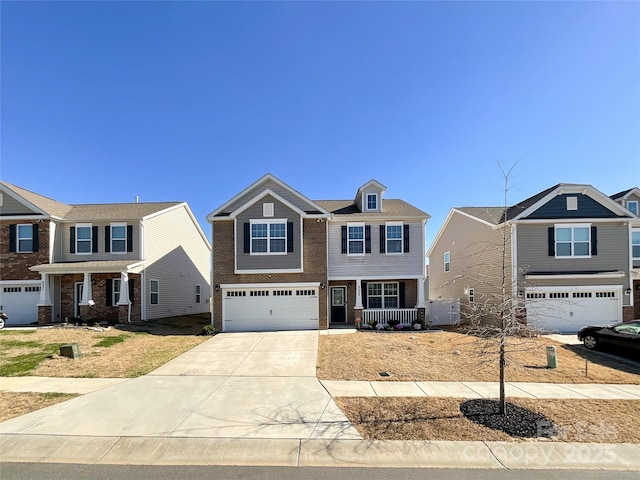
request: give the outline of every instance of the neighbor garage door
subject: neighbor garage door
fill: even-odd
[[[525,296],[528,323],[534,326],[545,330],[563,332],[574,332],[587,325],[607,325],[622,321],[622,286],[607,286],[605,287],[538,287],[526,289]]]
[[[22,283],[18,284],[4,283],[0,284],[0,305],[2,309],[8,316],[7,325],[26,325],[37,322],[37,306],[40,296],[40,282],[35,282],[32,284],[26,284]]]
[[[277,330],[305,330],[318,329],[319,305],[317,286],[278,285],[273,287],[241,288],[222,288],[224,331],[254,331]]]

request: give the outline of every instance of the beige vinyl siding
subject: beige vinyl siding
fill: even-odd
[[[287,206],[270,196],[267,196],[244,211],[236,218],[235,231],[236,245],[236,268],[239,272],[259,270],[298,270],[302,268],[301,241],[301,223],[299,214]],[[244,224],[251,220],[285,220],[293,223],[293,233],[294,251],[286,254],[269,255],[253,255],[244,252]],[[274,217],[263,217],[263,203],[274,203]]]
[[[32,215],[37,213],[32,210],[22,203],[14,199],[14,198],[3,192],[0,192],[2,194],[3,198],[2,206],[0,206],[0,215],[4,216],[7,215]]]
[[[309,210],[312,206],[309,203],[302,200],[294,193],[273,181],[268,181],[247,192],[225,208],[223,212],[232,212],[248,203],[265,190],[269,189],[270,190],[294,206],[303,211]]]
[[[503,232],[488,225],[460,213],[454,212],[445,230],[432,250],[429,259],[429,299],[434,300],[447,300],[460,298],[462,304],[468,304],[467,288],[474,288],[475,302],[481,302],[501,293],[503,238]],[[511,232],[508,226],[506,232],[506,264],[507,294],[511,295]],[[450,252],[450,272],[444,272],[444,252]]]
[[[342,244],[341,227],[348,222],[332,222],[328,224],[328,276],[330,280],[336,278],[348,278],[363,277],[374,278],[378,276],[386,278],[392,277],[403,278],[415,278],[423,276],[425,272],[424,259],[424,235],[422,223],[409,223],[410,252],[401,254],[380,254],[380,242],[379,225],[384,225],[385,221],[366,223],[371,226],[371,253],[363,255],[352,255],[342,254]]]
[[[105,226],[110,226],[112,222],[105,222],[98,223],[86,221],[83,222],[63,223],[57,225],[56,230],[56,242],[58,247],[56,249],[56,262],[94,261],[117,260],[140,260],[139,243],[139,237],[140,233],[138,221],[120,222],[113,222],[114,223],[126,223],[133,226],[132,252],[120,253],[105,252]],[[70,253],[70,227],[74,227],[78,224],[90,224],[97,227],[98,243],[98,252],[89,254],[80,254]]]
[[[143,277],[145,284],[142,290],[146,307],[146,318],[150,319],[209,312],[210,280],[210,250],[208,245],[200,234],[184,206],[181,206],[144,221],[144,237],[145,269]],[[159,305],[150,305],[149,284],[151,279],[159,281]],[[201,285],[201,300],[199,304],[195,302],[195,285]]]

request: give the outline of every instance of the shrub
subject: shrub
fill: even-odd
[[[215,327],[212,325],[206,325],[202,327],[202,329],[200,335],[205,336],[210,336],[215,334]]]

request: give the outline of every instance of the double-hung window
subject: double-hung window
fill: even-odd
[[[373,211],[377,210],[378,208],[378,198],[377,194],[367,194],[366,197],[366,210]]]
[[[590,225],[564,225],[555,227],[555,257],[589,257],[591,253]]]
[[[639,212],[638,207],[638,201],[634,200],[632,201],[627,201],[627,208],[636,215],[638,215]]]
[[[270,222],[258,221],[251,223],[251,254],[286,254],[287,238],[287,227],[286,220],[275,220]]]
[[[93,241],[92,234],[92,224],[77,224],[75,229],[76,235],[75,244],[75,252],[78,254],[91,254]]]
[[[361,255],[365,253],[365,237],[364,232],[365,228],[364,224],[347,224],[348,240],[348,254],[353,255]]]
[[[386,224],[386,253],[403,253],[403,224],[399,223],[400,224]]]
[[[367,284],[367,296],[368,308],[372,309],[391,308],[398,308],[399,302],[399,290],[397,282],[377,283],[379,282],[371,282]]]
[[[195,286],[195,303],[200,303],[201,301],[201,286],[197,284]]]
[[[444,253],[444,270],[445,272],[449,272],[450,270],[450,251],[449,253],[448,251]]]
[[[634,260],[640,260],[640,229],[633,229],[632,232],[632,256]]]
[[[155,305],[159,304],[159,280],[150,280],[150,303],[151,305]]]
[[[112,305],[118,305],[120,299],[121,283],[121,279],[112,279]]]
[[[24,253],[33,252],[33,224],[23,224],[17,226],[17,234],[16,238],[17,242],[17,252]]]
[[[111,224],[111,245],[110,245],[112,253],[127,253],[127,225],[124,223],[118,223],[116,224]]]

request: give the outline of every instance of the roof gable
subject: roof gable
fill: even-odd
[[[299,211],[304,216],[313,215],[326,217],[330,214],[317,204],[283,182],[271,174],[267,174],[248,187],[221,206],[209,214],[206,218],[210,222],[217,219],[232,218],[236,215],[264,197],[267,193],[273,196],[295,210]]]
[[[12,215],[41,215],[61,218],[65,216],[72,207],[71,206],[11,184],[4,182],[0,182],[0,190],[4,194],[8,195],[13,201],[10,208],[7,201],[7,207],[2,209],[3,214],[6,212]]]

